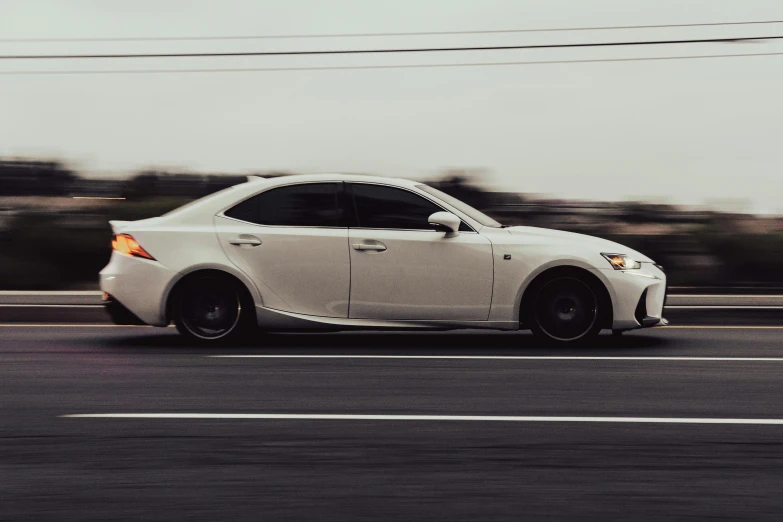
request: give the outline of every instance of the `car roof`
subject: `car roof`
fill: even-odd
[[[239,201],[256,193],[265,191],[276,187],[299,183],[316,182],[371,182],[385,184],[398,187],[413,189],[421,183],[403,179],[351,174],[329,173],[325,174],[289,175],[270,178],[264,178],[260,176],[248,176],[247,182],[241,183],[187,204],[160,217],[158,221],[169,223],[210,224],[214,215],[228,206],[235,204]]]
[[[271,178],[265,178],[261,176],[248,176],[248,182],[262,182],[266,184],[270,187],[305,182],[324,182],[335,181],[358,182],[371,182],[387,184],[402,187],[412,188],[421,183],[419,182],[400,178],[384,177],[362,174],[325,173],[321,174],[288,175]]]

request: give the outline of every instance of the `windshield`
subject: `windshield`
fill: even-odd
[[[450,205],[479,223],[484,226],[495,228],[502,228],[501,224],[492,218],[467,204],[437,189],[423,184],[420,184],[415,187],[434,196]]]

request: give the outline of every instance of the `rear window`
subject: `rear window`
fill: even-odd
[[[338,204],[339,190],[342,184],[336,183],[309,183],[286,186],[269,190],[242,202],[225,212],[226,216],[243,221],[262,225],[279,226],[316,227],[323,226],[334,227],[340,225],[340,214]]]

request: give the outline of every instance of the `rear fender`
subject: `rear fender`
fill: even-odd
[[[256,307],[263,306],[263,299],[257,288],[251,279],[243,272],[235,268],[236,267],[212,263],[207,263],[193,266],[177,274],[177,276],[170,281],[164,292],[164,297],[161,301],[161,312],[164,317],[167,315],[168,307],[168,303],[172,290],[176,285],[180,281],[185,277],[196,272],[206,270],[211,270],[223,272],[235,277],[246,287],[251,296]]]

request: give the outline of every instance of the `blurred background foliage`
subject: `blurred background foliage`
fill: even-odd
[[[0,160],[0,289],[52,289],[97,288],[97,274],[106,263],[110,254],[110,220],[136,220],[160,215],[189,201],[245,180],[245,176],[145,170],[127,178],[105,179],[83,177],[58,161]],[[665,266],[672,286],[745,286],[763,288],[783,286],[783,273],[777,268],[783,255],[783,218],[688,208],[642,202],[603,202],[548,199],[526,194],[490,191],[482,187],[479,174],[462,171],[449,171],[429,183],[487,213],[505,224],[535,226],[585,233],[613,240],[643,252]],[[286,175],[282,173],[263,173],[266,177]],[[96,197],[125,199],[82,199]]]

